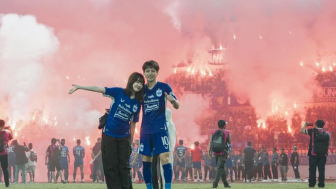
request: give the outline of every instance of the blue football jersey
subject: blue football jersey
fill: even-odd
[[[177,154],[177,155],[179,158],[183,157],[186,153],[187,152],[187,148],[183,146],[179,146],[175,148],[177,149],[175,150]]]
[[[76,160],[81,160],[83,159],[83,155],[85,151],[84,147],[80,146],[76,146],[73,148],[73,152]]]
[[[68,161],[67,156],[67,154],[69,151],[68,147],[64,146],[62,146],[61,149],[61,162],[67,162]]]
[[[143,110],[142,108],[143,113],[143,117],[141,127],[141,133],[144,134],[150,134],[159,133],[167,130],[166,123],[166,113],[165,115],[166,107],[166,98],[165,93],[172,95],[175,99],[177,99],[176,98],[171,88],[168,84],[160,82],[157,82],[155,86],[151,89],[150,88],[149,90],[147,85],[144,87],[145,99],[143,103],[142,102]]]
[[[103,131],[106,135],[117,138],[121,138],[125,137],[130,136],[130,122],[139,122],[139,115],[141,107],[140,103],[136,99],[132,99],[127,95],[123,92],[125,91],[121,88],[105,88],[106,91],[104,95],[112,98],[113,99],[109,114],[107,120],[106,126],[104,127]]]

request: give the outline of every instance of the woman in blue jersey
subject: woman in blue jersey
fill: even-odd
[[[136,122],[139,122],[139,114],[141,106],[140,103],[142,103],[144,98],[143,88],[144,82],[144,78],[142,74],[135,72],[130,75],[125,89],[115,87],[111,88],[106,88],[95,86],[87,86],[73,85],[74,87],[68,92],[71,94],[79,89],[101,93],[112,98],[112,102],[106,125],[103,130],[102,139],[102,145],[101,149],[105,176],[108,189],[116,188],[129,189],[131,185],[131,180],[129,159],[131,150],[130,150],[133,139]]]

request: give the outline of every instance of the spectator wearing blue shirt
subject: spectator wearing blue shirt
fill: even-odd
[[[262,175],[264,175],[264,179],[267,180],[267,178],[272,179],[271,173],[270,171],[270,167],[269,156],[265,147],[262,152],[261,156],[263,167],[264,174]]]
[[[273,179],[276,179],[277,181],[278,177],[278,170],[279,154],[277,153],[277,149],[275,148],[273,148],[273,153],[271,161],[272,167],[272,171]]]
[[[245,178],[245,173],[243,161],[243,157],[242,150],[239,150],[239,154],[237,156],[238,172],[237,177],[238,175],[238,180],[240,180],[240,178],[243,178],[241,179]],[[242,177],[239,176],[241,176],[241,175],[242,173]]]
[[[239,180],[237,178],[237,164],[238,156],[235,155],[235,151],[231,151],[232,165],[233,163],[232,169],[234,173],[235,177],[235,180]]]
[[[143,110],[143,115],[140,134],[140,148],[139,152],[143,155],[143,174],[147,189],[153,189],[152,174],[151,170],[152,166],[153,149],[155,148],[156,155],[159,155],[163,170],[163,176],[165,180],[165,189],[171,189],[173,171],[171,163],[169,162],[170,158],[170,148],[175,148],[170,146],[167,124],[166,111],[166,105],[167,99],[172,104],[175,109],[179,109],[179,104],[171,88],[168,84],[156,81],[159,70],[159,64],[155,61],[151,60],[144,63],[142,67],[145,76],[147,80],[147,84],[144,88],[144,92],[145,96],[142,104]]]
[[[125,89],[116,87],[112,88],[106,88],[95,86],[87,86],[73,85],[74,87],[70,90],[69,95],[79,89],[101,93],[112,98],[112,103],[102,135],[102,156],[104,168],[104,172],[107,186],[108,189],[116,188],[129,189],[131,185],[130,165],[129,160],[131,152],[131,146],[133,139],[136,123],[139,119],[139,114],[144,97],[143,92],[144,78],[142,74],[135,72],[130,75]]]

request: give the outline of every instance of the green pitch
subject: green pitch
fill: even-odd
[[[106,184],[92,184],[88,183],[82,184],[74,184],[70,183],[66,184],[45,184],[36,183],[34,184],[10,184],[10,188],[27,189],[31,188],[32,189],[106,189]],[[308,183],[234,183],[229,185],[234,189],[303,189],[308,188]],[[177,183],[177,184],[174,183],[172,188],[175,189],[211,189],[213,185],[209,183],[205,183],[199,184],[200,183],[192,184],[185,183],[183,184]],[[145,184],[133,184],[133,189],[146,189]],[[326,183],[326,188],[336,188],[336,183]],[[224,189],[223,185],[219,185],[217,189]],[[4,185],[0,185],[0,188],[5,187]],[[315,188],[319,188],[316,185]]]

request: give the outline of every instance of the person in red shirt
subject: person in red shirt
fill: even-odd
[[[194,177],[194,182],[197,182],[197,173],[198,171],[199,175],[200,182],[203,182],[202,175],[201,166],[202,168],[201,164],[201,160],[203,155],[203,153],[202,149],[199,148],[199,142],[197,141],[194,143],[195,147],[191,152],[192,159],[193,163]]]
[[[8,140],[9,142],[12,138],[13,139],[12,131],[10,127],[6,127],[5,129],[5,122],[4,120],[0,120],[0,159],[2,170],[4,175],[5,183],[6,187],[9,187],[9,183],[8,164],[8,157],[7,150]]]

